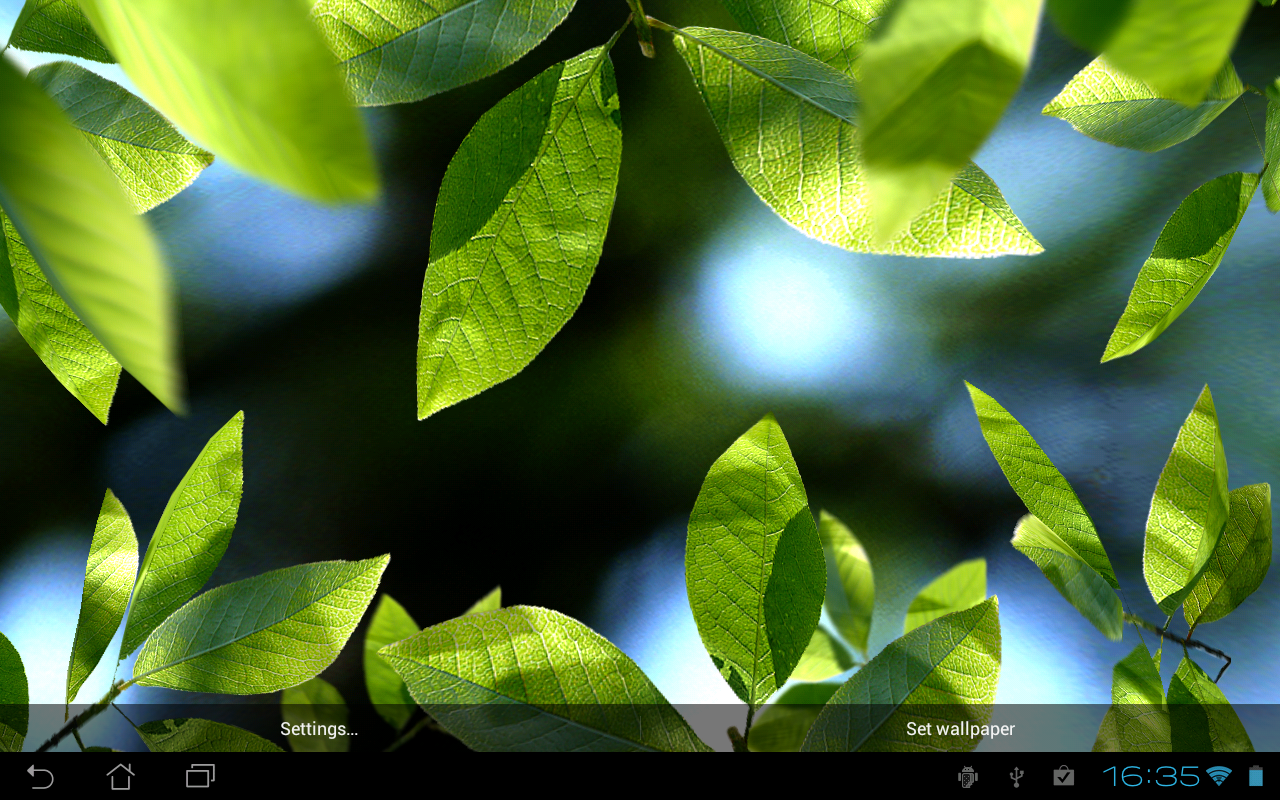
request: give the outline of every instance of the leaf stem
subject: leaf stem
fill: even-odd
[[[46,752],[55,746],[69,734],[74,734],[85,724],[108,708],[116,698],[126,689],[133,685],[133,681],[121,680],[113,685],[106,695],[96,703],[86,708],[69,721],[63,727],[40,746],[35,752]]]
[[[427,715],[397,739],[383,751],[385,752],[393,752],[416,736],[419,732],[425,728],[429,728],[442,733],[449,734],[431,715]]]
[[[631,8],[642,54],[646,57],[652,59],[656,57],[649,20],[643,8],[641,0],[626,0]]]
[[[1185,648],[1189,647],[1199,649],[1226,661],[1214,680],[1216,684],[1231,664],[1232,659],[1224,652],[1193,639],[1180,637],[1145,620],[1133,614],[1125,612],[1124,617],[1125,621],[1132,623],[1165,638],[1175,642]]]

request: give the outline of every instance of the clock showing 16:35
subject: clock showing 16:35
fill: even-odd
[[[1104,770],[1104,775],[1110,773],[1114,786],[1122,785],[1133,787],[1144,785],[1173,786],[1177,785],[1190,786],[1199,785],[1200,778],[1196,771],[1198,766],[1184,766],[1180,767],[1168,766],[1150,767],[1129,766],[1121,768],[1113,766]]]

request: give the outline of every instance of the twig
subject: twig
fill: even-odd
[[[1162,629],[1151,623],[1130,613],[1124,613],[1125,621],[1130,622],[1177,643],[1182,646],[1199,649],[1224,660],[1225,662],[1214,681],[1216,685],[1231,663],[1232,658],[1222,651],[1197,640],[1181,637]]]
[[[121,680],[112,686],[106,695],[96,703],[88,707],[74,717],[38,748],[36,752],[45,752],[56,746],[62,739],[76,731],[111,705],[115,698],[132,684],[132,681]]]

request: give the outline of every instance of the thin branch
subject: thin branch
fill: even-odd
[[[78,730],[89,721],[108,708],[119,694],[131,686],[134,682],[121,680],[112,686],[106,695],[96,703],[88,707],[74,717],[38,748],[36,752],[45,752],[50,750],[68,735]]]
[[[423,728],[428,728],[442,733],[449,734],[433,717],[427,715],[415,725],[384,750],[384,752],[393,752],[416,736]]]
[[[1125,620],[1148,630],[1174,642],[1184,647],[1196,648],[1226,661],[1214,680],[1215,684],[1217,683],[1230,665],[1232,660],[1226,653],[1197,640],[1181,637],[1160,628],[1153,624],[1130,613],[1124,613]]]
[[[650,25],[640,0],[627,0],[628,4],[632,10],[634,23],[636,28],[640,46],[643,55],[651,59],[656,57]]]

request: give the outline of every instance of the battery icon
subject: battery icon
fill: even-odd
[[[1263,786],[1263,770],[1261,766],[1254,765],[1250,768],[1249,779],[1249,786]]]

